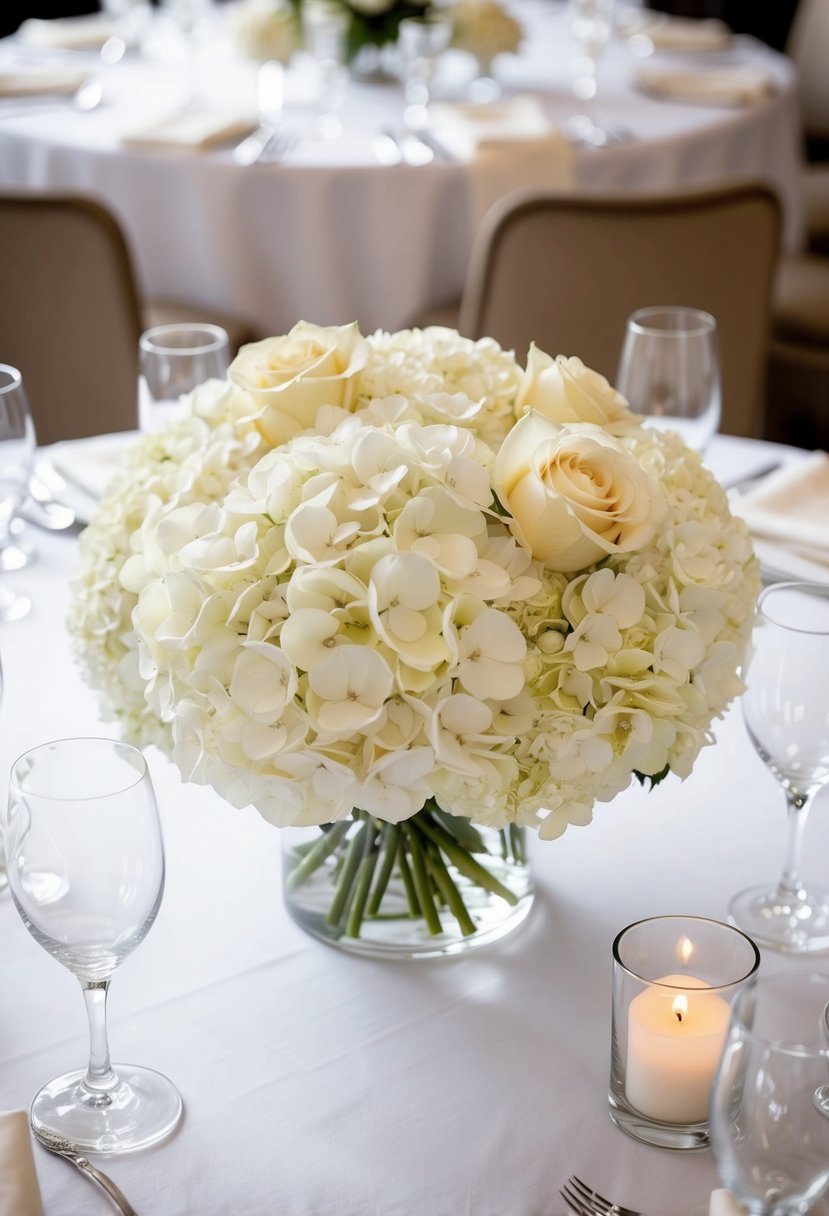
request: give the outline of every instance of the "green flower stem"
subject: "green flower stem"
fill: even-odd
[[[354,892],[354,896],[349,909],[347,924],[345,932],[348,937],[359,937],[365,909],[379,853],[375,846],[376,832],[375,822],[369,818],[364,825],[367,829]]]
[[[398,842],[397,859],[406,894],[410,917],[417,919],[421,916],[421,909],[402,836],[398,836]],[[396,828],[397,833],[402,829]]]
[[[476,933],[476,926],[467,909],[460,892],[451,877],[437,846],[431,845],[424,850],[425,859],[430,871],[448,906],[450,911],[457,921],[463,935],[468,936]]]
[[[337,847],[351,826],[353,821],[349,819],[334,824],[329,830],[322,833],[300,863],[291,871],[286,880],[286,889],[293,892],[306,881],[315,870],[319,868]]]
[[[509,836],[512,856],[514,861],[518,864],[525,864],[526,858],[524,843],[520,828],[514,823],[509,824]]]
[[[425,818],[421,821],[419,816],[406,824],[413,825],[437,845],[455,867],[471,881],[503,899],[512,906],[517,905],[519,897],[502,884],[471,856],[457,845],[450,835],[437,825]]]
[[[398,852],[399,842],[399,831],[395,826],[386,822],[383,826],[379,850],[383,855],[383,861],[378,872],[376,882],[366,909],[366,915],[375,916],[379,913],[382,899],[393,871]]]
[[[353,885],[356,877],[363,851],[365,837],[368,831],[368,824],[364,821],[346,848],[345,859],[336,886],[333,899],[327,915],[326,920],[329,925],[336,926],[346,908],[353,890]]]
[[[501,845],[501,857],[505,862],[509,860],[509,847],[506,829],[500,829],[499,834]]]
[[[468,852],[486,854],[488,850],[482,836],[469,820],[453,815],[443,810],[439,806],[434,799],[429,799],[419,815],[425,815],[431,820],[436,822],[456,840],[458,844]]]
[[[411,822],[406,822],[403,826],[410,843],[412,871],[415,889],[422,914],[430,934],[435,937],[443,931],[432,894],[429,878],[424,862],[420,843],[417,832]]]

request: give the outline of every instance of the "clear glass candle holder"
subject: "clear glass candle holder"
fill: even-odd
[[[710,1093],[728,1030],[732,1000],[756,973],[761,958],[754,942],[734,926],[700,917],[678,915],[649,918],[623,928],[613,943],[613,977],[610,1099],[610,1116],[624,1132],[645,1143],[671,1149],[696,1149],[708,1147]]]

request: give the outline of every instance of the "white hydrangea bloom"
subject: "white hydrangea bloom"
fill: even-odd
[[[745,526],[730,515],[724,493],[679,437],[643,428],[614,397],[607,413],[608,451],[641,469],[660,511],[632,548],[615,547],[587,569],[564,571],[534,555],[493,494],[495,455],[522,406],[528,379],[513,357],[489,340],[472,342],[445,328],[362,337],[349,328],[350,361],[335,377],[313,366],[298,373],[293,437],[279,447],[247,390],[213,382],[192,394],[190,414],[161,434],[140,438],[83,540],[70,624],[87,680],[103,694],[105,712],[137,744],[156,743],[172,755],[187,780],[212,785],[234,806],[254,805],[276,825],[322,823],[347,818],[355,806],[393,824],[412,816],[433,796],[448,810],[491,826],[532,825],[547,839],[590,820],[595,803],[610,801],[637,774],[687,776],[701,747],[712,741],[711,723],[743,688],[739,674],[760,581]],[[569,436],[598,430],[593,374],[582,368],[583,390],[567,398]],[[602,477],[602,444],[594,465],[578,476]],[[341,333],[314,329],[321,349]],[[542,371],[553,363],[536,352]]]

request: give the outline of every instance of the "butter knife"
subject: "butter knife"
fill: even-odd
[[[91,1163],[73,1143],[65,1138],[32,1125],[33,1135],[44,1148],[72,1163],[108,1196],[117,1212],[124,1216],[137,1216],[137,1214],[115,1183],[105,1174]]]

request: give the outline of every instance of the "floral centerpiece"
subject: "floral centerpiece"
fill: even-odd
[[[431,11],[431,0],[290,0],[301,19],[303,9],[310,5],[325,6],[346,16],[346,60],[353,65],[358,62],[362,52],[374,50],[394,44],[397,40],[400,22],[409,17],[423,17]]]
[[[500,53],[518,53],[523,37],[522,25],[496,0],[455,0],[446,11],[453,24],[452,45],[473,55],[483,67],[490,65],[494,56]]]
[[[296,12],[289,0],[238,0],[228,9],[228,24],[233,41],[243,55],[256,60],[287,64],[300,44],[300,30]]]
[[[552,358],[533,346],[525,370],[492,340],[472,342],[441,328],[362,337],[354,326],[325,329],[302,323],[288,335],[243,347],[224,382],[209,382],[191,395],[189,416],[139,440],[84,536],[71,623],[86,677],[102,693],[105,713],[137,744],[155,743],[172,756],[186,780],[211,785],[236,808],[251,805],[278,827],[305,826],[312,835],[296,849],[286,881],[288,893],[324,880],[328,903],[319,914],[334,936],[361,937],[370,922],[383,922],[385,889],[398,882],[406,916],[424,919],[428,933],[476,934],[474,898],[482,889],[504,908],[520,898],[488,861],[523,863],[520,829],[533,827],[547,840],[590,820],[595,803],[609,801],[632,781],[688,775],[716,717],[742,689],[739,673],[760,580],[745,526],[730,515],[725,494],[696,454],[673,434],[645,428],[610,384],[575,358]]]

